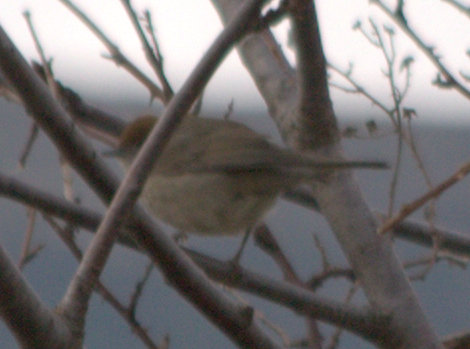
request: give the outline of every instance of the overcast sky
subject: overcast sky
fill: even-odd
[[[98,93],[103,98],[134,95],[147,96],[145,90],[122,70],[101,57],[107,51],[96,38],[57,0],[0,0],[0,24],[4,27],[28,58],[37,56],[22,13],[27,8],[32,14],[32,18],[47,54],[54,58],[54,68],[58,78],[84,93]],[[324,45],[327,57],[333,63],[346,69],[350,61],[355,63],[354,77],[386,101],[390,91],[381,71],[385,65],[382,54],[374,48],[356,31],[351,30],[353,23],[359,19],[366,23],[370,16],[380,24],[392,24],[375,6],[370,5],[368,0],[322,0],[317,2]],[[220,21],[209,1],[179,0],[133,0],[137,9],[149,8],[153,13],[171,82],[178,86],[188,74],[221,29]],[[470,75],[470,62],[465,53],[470,47],[470,22],[461,14],[441,0],[415,0],[407,3],[406,12],[410,20],[410,25],[418,31],[430,45],[434,45],[454,72],[463,71]],[[397,52],[400,59],[412,54],[416,58],[413,70],[413,86],[407,103],[418,111],[421,119],[442,118],[452,122],[466,120],[464,113],[468,102],[454,92],[442,92],[429,85],[435,74],[434,69],[414,45],[397,28]],[[152,71],[147,67],[139,43],[119,1],[113,0],[76,0],[77,4],[133,59],[152,77]],[[206,91],[206,102],[223,110],[233,97],[236,108],[251,107],[253,103],[263,106],[250,78],[241,65],[237,56],[234,52],[220,69]],[[346,96],[333,90],[334,103],[339,115],[347,114],[353,105],[358,112],[368,114],[379,114],[369,103],[355,96]],[[288,31],[287,22],[275,29],[280,42],[285,43]]]

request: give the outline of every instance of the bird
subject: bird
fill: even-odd
[[[388,165],[381,161],[347,161],[339,159],[329,159],[302,153],[277,145],[267,140],[265,136],[236,121],[225,119],[205,118],[188,114],[172,135],[148,177],[141,194],[144,203],[157,218],[182,232],[210,236],[232,235],[246,232],[255,227],[274,204],[279,195],[300,185],[318,178],[325,171],[353,168],[384,168]],[[129,168],[139,149],[159,118],[152,115],[143,115],[128,124],[120,135],[118,146],[109,154],[118,158],[125,168]]]

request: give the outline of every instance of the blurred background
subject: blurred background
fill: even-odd
[[[382,52],[371,45],[361,32],[352,28],[359,20],[366,32],[371,33],[370,18],[383,31],[393,27],[398,81],[402,87],[406,80],[399,66],[407,57],[413,57],[411,68],[411,85],[403,106],[414,110],[411,126],[418,152],[434,185],[446,178],[468,159],[470,120],[468,101],[453,90],[443,90],[432,84],[436,70],[425,56],[381,11],[366,0],[322,0],[316,2],[325,52],[329,62],[345,72],[353,64],[352,77],[386,106],[392,107],[390,85],[384,74],[386,64]],[[58,1],[0,0],[0,23],[27,59],[39,59],[22,12],[28,10],[47,56],[52,58],[55,78],[79,93],[87,102],[129,121],[138,114],[162,110],[158,102],[152,103],[145,88],[107,58],[106,48]],[[138,11],[149,8],[152,12],[168,78],[176,91],[223,27],[209,1],[174,0],[132,1]],[[232,347],[231,343],[166,284],[158,270],[153,270],[136,313],[139,320],[157,342],[169,333],[172,348]],[[25,169],[19,169],[18,158],[29,133],[30,121],[23,108],[2,98],[0,102],[0,171],[47,191],[62,195],[62,180],[57,153],[45,135],[40,133]],[[343,146],[348,157],[362,159],[383,159],[394,165],[398,139],[387,116],[364,97],[331,87],[331,94],[341,128],[349,137],[344,137]],[[296,205],[281,200],[266,220],[302,278],[308,279],[313,273],[321,270],[321,258],[313,240],[314,233],[327,248],[328,257],[337,265],[346,266],[346,261],[322,217]],[[205,91],[201,114],[213,117],[224,116],[233,100],[233,117],[279,142],[279,136],[254,85],[234,50],[221,66]],[[463,71],[469,74],[469,20],[443,1],[433,0],[414,0],[405,6],[410,25],[437,52],[456,75]],[[470,313],[465,306],[470,288],[470,276],[455,264],[442,262],[435,265],[424,281],[415,281],[414,286],[433,324],[441,335],[467,329],[470,323]],[[78,264],[46,223],[38,215],[33,244],[45,246],[23,272],[43,300],[52,307],[60,300]],[[122,6],[115,0],[78,0],[76,2],[143,71],[152,76],[139,42]],[[87,322],[86,347],[139,348],[143,346],[128,327],[99,296],[94,296]],[[126,248],[116,246],[102,280],[123,302],[127,302],[147,263],[144,257]],[[435,225],[466,233],[470,231],[468,180],[464,180],[441,195],[436,205]],[[18,259],[27,222],[25,207],[0,197],[0,242],[14,260]],[[428,188],[409,149],[405,147],[397,189],[396,209],[426,192]],[[263,312],[264,316],[278,325],[294,340],[305,334],[304,321],[292,312],[250,295],[234,292]],[[392,171],[357,171],[357,177],[371,208],[387,211]],[[222,260],[233,256],[241,238],[200,238],[191,236],[187,245]],[[274,263],[250,242],[242,261],[250,269],[281,277]],[[74,192],[84,206],[103,212],[104,208],[78,176],[74,176]],[[291,61],[295,63],[293,52],[289,47],[289,25],[284,21],[275,27],[276,36]],[[406,261],[426,254],[430,251],[397,240],[397,251]],[[318,292],[340,300],[346,296],[346,283],[335,281],[327,284]],[[15,340],[0,321],[0,347],[16,348]],[[367,347],[362,341],[346,333],[342,338],[343,348]],[[77,241],[84,248],[91,237],[88,232],[79,232]],[[339,75],[331,71],[331,82],[348,86]],[[423,211],[417,211],[412,218],[423,221]],[[110,161],[118,173],[123,173],[119,166]],[[354,299],[359,305],[363,299],[360,294]],[[325,325],[325,334],[333,330]]]

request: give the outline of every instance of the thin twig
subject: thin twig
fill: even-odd
[[[154,71],[163,87],[163,103],[167,104],[172,97],[173,93],[172,89],[167,80],[163,70],[163,63],[161,54],[159,50],[155,52],[152,48],[148,41],[140,24],[138,17],[135,12],[130,3],[130,0],[120,0],[125,9],[133,25],[138,37],[139,38],[144,50],[145,56],[151,67]],[[152,36],[154,47],[159,47],[156,38],[153,34]],[[150,18],[150,14],[148,14],[148,18]]]
[[[36,219],[36,208],[30,207],[30,205],[27,209],[28,222],[23,241],[20,258],[18,263],[18,267],[21,271],[26,264],[34,258],[37,254],[45,245],[39,245],[34,248],[31,248],[31,243],[35,225]]]
[[[39,129],[37,125],[34,121],[32,121],[30,127],[29,134],[27,138],[27,140],[22,151],[21,151],[18,163],[21,169],[25,167],[28,157],[33,147],[33,145],[37,137]]]
[[[121,66],[148,89],[152,97],[155,97],[164,100],[164,95],[162,90],[149,78],[130,61],[120,50],[117,45],[113,43],[95,23],[80,9],[71,1],[67,0],[59,0],[90,29],[90,30],[104,45],[110,53],[112,59],[117,65]]]
[[[390,112],[390,117],[394,122],[396,132],[398,137],[397,148],[392,177],[390,184],[388,210],[388,215],[392,216],[395,200],[396,192],[400,171],[403,148],[403,140],[402,119],[401,104],[402,98],[396,83],[394,68],[396,58],[396,54],[394,42],[393,31],[384,27],[384,30],[387,35],[389,44],[387,46],[382,33],[375,22],[371,19],[368,20],[373,30],[373,38],[375,38],[375,46],[379,48],[382,53],[386,63],[386,70],[385,75],[387,79],[391,93],[394,107]]]
[[[159,348],[150,337],[142,325],[136,320],[135,313],[121,303],[105,285],[99,280],[96,284],[96,291],[102,296],[105,301],[109,303],[128,324],[132,330],[142,341],[149,348],[157,349]],[[43,215],[44,218],[57,234],[75,258],[80,261],[83,255],[82,252],[73,239],[73,234],[71,230],[62,228],[54,219],[47,215]]]
[[[466,269],[468,264],[468,258],[464,260],[455,256],[445,254],[440,252],[439,250],[433,249],[430,255],[428,254],[423,257],[418,258],[414,260],[404,262],[403,264],[404,268],[409,269],[424,266],[422,270],[416,273],[409,276],[410,280],[424,280],[430,272],[433,266],[438,262],[445,261],[462,269]]]
[[[333,349],[338,348],[340,338],[345,329],[341,327],[337,327],[335,332],[334,332],[330,338],[330,341],[326,349]],[[344,304],[350,304],[354,296],[358,290],[360,286],[356,283],[355,283],[350,286],[350,287],[345,298]]]
[[[422,196],[409,204],[403,206],[397,215],[387,220],[378,230],[378,234],[383,234],[393,228],[400,222],[405,218],[415,211],[421,207],[427,202],[432,199],[437,197],[450,187],[463,179],[470,171],[470,162],[465,164],[460,168],[452,175],[450,177],[439,184]]]
[[[254,317],[257,319],[278,336],[281,340],[284,347],[290,347],[291,343],[290,337],[283,328],[279,325],[270,320],[263,312],[257,309],[254,313]],[[224,285],[224,289],[228,292],[239,302],[247,307],[251,305],[243,295],[235,289],[228,287]]]
[[[157,39],[156,35],[156,31],[154,28],[152,16],[149,10],[144,11],[144,16],[146,23],[146,28],[151,38],[153,46],[154,51],[158,62],[157,73],[162,84],[163,88],[164,95],[167,96],[168,100],[172,97],[174,93],[168,80],[165,73],[164,66],[164,58],[161,52],[160,46]]]
[[[413,156],[429,190],[433,189],[433,184],[429,175],[425,168],[424,163],[420,155],[415,142],[414,135],[412,127],[412,118],[414,111],[405,113],[407,124],[408,137],[407,138],[409,147]],[[440,249],[442,241],[441,236],[435,228],[434,220],[436,213],[436,199],[432,199],[429,203],[425,210],[425,214],[424,216],[429,225],[429,229],[433,238],[434,254],[437,257],[437,253]]]
[[[293,267],[284,253],[273,235],[269,229],[265,224],[261,224],[263,225],[258,226],[253,233],[253,237],[257,246],[274,260],[281,270],[285,279],[294,283],[301,284],[301,283]]]
[[[343,278],[352,282],[356,281],[356,277],[353,270],[350,268],[338,267],[330,266],[319,273],[313,276],[308,283],[311,288],[315,290],[322,286],[324,282],[333,278]]]
[[[322,262],[322,269],[324,270],[328,269],[331,265],[329,261],[325,247],[324,247],[319,238],[316,234],[313,234],[313,237],[315,245],[317,249],[320,253],[321,258]]]
[[[115,237],[115,231],[131,211],[140,229],[136,229],[133,235],[140,245],[148,250],[153,259],[164,270],[167,277],[172,280],[174,285],[218,326],[222,327],[227,335],[241,346],[254,346],[255,344],[268,347],[278,347],[268,336],[266,336],[252,320],[252,311],[233,303],[211,284],[202,271],[195,267],[189,260],[185,260],[181,251],[170,238],[160,233],[152,235],[154,223],[148,215],[139,207],[132,209],[145,179],[157,158],[154,153],[159,151],[169,139],[171,134],[208,81],[229,50],[251,28],[250,24],[258,18],[263,0],[247,0],[239,8],[238,13],[225,28],[200,62],[181,89],[170,102],[156,127],[153,129],[136,158],[135,165],[131,166],[120,188],[115,195],[109,209],[89,247],[61,304],[61,308],[64,314],[76,319],[80,328],[89,302],[91,288],[101,272],[108,257]],[[169,259],[175,263],[168,263]]]
[[[54,95],[57,97],[57,86],[53,77],[50,62],[51,61],[47,60],[43,49],[31,19],[31,15],[29,11],[24,11],[23,15],[25,19],[29,30],[34,42],[37,53],[38,52],[44,71],[47,83]],[[33,121],[28,139],[19,161],[20,167],[24,167],[25,162],[27,157],[31,150],[38,133],[38,128],[35,122]]]
[[[133,318],[135,318],[136,311],[138,303],[143,291],[146,284],[149,279],[152,269],[153,271],[154,266],[152,262],[149,262],[145,269],[144,275],[142,276],[141,280],[138,281],[130,298],[129,308],[130,316]]]
[[[56,98],[58,95],[58,91],[56,83],[52,72],[50,60],[46,60],[46,56],[38,37],[35,29],[31,20],[31,16],[29,11],[25,11],[23,14],[25,18],[32,37],[37,51],[40,57],[41,62],[43,67],[47,83]]]
[[[362,94],[366,98],[374,105],[381,109],[385,114],[390,115],[390,109],[385,106],[382,102],[371,94],[365,88],[352,78],[352,71],[353,67],[351,63],[350,64],[348,70],[342,70],[338,67],[330,63],[329,62],[328,67],[340,75],[347,80],[347,82],[351,84],[354,88],[349,88],[330,82],[330,85],[335,87],[347,93],[355,93]],[[394,122],[393,118],[392,120],[393,124]]]
[[[441,73],[445,80],[439,80],[439,76],[435,81],[435,83],[442,86],[451,87],[455,89],[460,93],[467,98],[470,98],[470,90],[460,83],[458,81],[444,64],[440,58],[435,52],[435,48],[424,43],[424,42],[408,24],[408,20],[404,16],[403,10],[400,15],[398,15],[384,4],[381,0],[371,0],[370,2],[376,5],[397,24],[420,49],[428,58],[431,62],[438,70]]]
[[[370,35],[362,25],[361,21],[357,21],[354,26],[354,30],[359,30],[366,40],[383,53],[387,67],[385,74],[389,83],[394,106],[390,109],[369,93],[352,78],[352,65],[347,71],[343,71],[333,66],[330,67],[347,80],[354,87],[350,88],[340,87],[345,92],[359,93],[363,95],[387,114],[395,127],[399,138],[397,148],[394,174],[390,185],[389,208],[389,217],[393,212],[393,206],[398,177],[398,167],[401,163],[402,143],[406,143],[410,149],[429,189],[432,189],[432,183],[425,169],[424,164],[419,154],[415,143],[411,126],[412,117],[416,114],[415,110],[409,107],[405,108],[402,104],[411,86],[411,65],[414,61],[413,56],[408,56],[403,59],[399,67],[400,72],[404,71],[405,75],[405,82],[403,87],[399,88],[397,84],[395,71],[396,59],[393,28],[383,27],[387,34],[389,44],[386,46],[383,36],[376,23],[371,18],[369,21],[373,31]],[[407,128],[403,130],[403,119],[407,120]],[[434,205],[432,202],[430,208],[430,217],[431,219]],[[429,220],[432,229],[432,219]]]
[[[296,285],[303,287],[308,287],[299,277],[288,259],[273,235],[266,225],[264,224],[256,228],[254,235],[255,240],[258,246],[276,262],[280,268],[283,274],[285,279]],[[320,348],[321,340],[320,329],[319,331],[317,320],[312,318],[308,317],[304,320],[306,320],[309,336],[309,345],[313,348]]]

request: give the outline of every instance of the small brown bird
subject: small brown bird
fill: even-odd
[[[272,206],[279,194],[313,179],[326,169],[336,169],[356,167],[371,168],[383,168],[387,166],[384,162],[364,161],[347,161],[315,158],[280,147],[267,141],[265,137],[237,122],[227,120],[203,118],[188,115],[172,136],[148,178],[142,193],[142,197],[155,216],[183,232],[211,235],[217,235],[243,233],[254,226]],[[130,123],[122,133],[118,149],[112,153],[120,159],[125,167],[128,168],[157,120],[155,116],[143,116]]]

